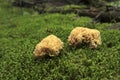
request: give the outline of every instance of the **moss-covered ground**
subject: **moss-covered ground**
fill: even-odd
[[[0,80],[120,80],[120,30],[110,30],[107,28],[113,24],[111,23],[97,23],[95,24],[91,23],[92,18],[84,17],[78,17],[77,15],[73,14],[40,14],[40,15],[36,12],[35,12],[30,9],[21,8],[13,7],[8,3],[6,1],[0,0]],[[90,28],[98,29],[101,33],[102,41],[102,45],[97,49],[92,50],[88,47],[84,46],[80,48],[76,49],[73,48],[69,48],[67,41],[67,39],[69,35],[71,30],[77,26],[82,26]],[[35,60],[33,53],[36,44],[45,37],[50,34],[53,34],[59,37],[64,43],[64,48],[62,52],[61,52],[59,56],[52,58],[47,57],[40,60]]]

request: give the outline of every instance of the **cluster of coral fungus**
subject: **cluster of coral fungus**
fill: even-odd
[[[80,44],[85,43],[89,44],[90,48],[97,48],[100,44],[101,46],[101,38],[100,33],[99,31],[95,29],[91,29],[82,27],[77,27],[73,29],[70,34],[68,38],[68,42],[70,46],[76,46]],[[54,35],[49,35],[36,45],[34,52],[35,56],[38,57],[42,57],[46,55],[49,55],[51,57],[57,56],[60,52],[61,49],[63,49],[63,43],[59,38]]]

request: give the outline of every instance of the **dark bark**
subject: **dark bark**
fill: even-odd
[[[16,0],[12,3],[14,3],[14,5],[23,7],[29,4],[31,5],[32,3],[32,5],[35,4],[48,3],[53,3],[51,4],[56,5],[56,3],[59,4],[57,3],[62,4],[74,4],[78,5],[82,3],[82,4],[93,5],[94,6],[99,5],[103,5],[103,3],[100,3],[106,0],[101,0],[103,1],[99,0]]]

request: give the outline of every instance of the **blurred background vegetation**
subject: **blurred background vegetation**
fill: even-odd
[[[108,2],[101,5],[101,3],[107,1],[100,0],[100,5],[94,6],[97,5],[93,2],[95,1],[99,4],[98,0],[49,0],[51,1],[55,1],[50,3],[45,2],[40,4],[34,3],[35,0],[16,0],[17,1],[11,0],[0,0],[0,80],[120,80],[120,22],[115,20],[114,18],[104,18],[99,21],[94,23],[93,19],[97,16],[91,15],[93,16],[85,16],[93,12],[99,14],[102,10],[103,12],[104,13],[109,12],[106,14],[110,16],[110,13],[114,12],[117,15],[113,15],[119,17],[119,8],[113,7],[110,6],[113,5],[119,5],[119,2]],[[80,26],[90,28],[97,29],[101,32],[102,44],[99,48],[95,49],[91,49],[87,46],[81,46],[83,47],[77,49],[68,47],[67,39],[72,29],[76,27],[76,26]],[[34,58],[33,51],[37,43],[45,37],[49,35],[53,34],[59,37],[64,43],[64,48],[60,54],[59,56],[52,58],[48,57],[41,59],[37,60]],[[106,19],[112,20],[110,21],[104,22],[102,21]],[[49,11],[56,10],[59,11],[55,13]],[[110,8],[106,11],[106,4]],[[62,2],[62,1],[67,3],[59,3],[56,1]],[[84,14],[79,12],[79,11],[83,10]],[[58,4],[56,6],[52,4]],[[40,10],[45,12],[39,12]],[[43,1],[41,0],[36,0],[37,1]],[[52,5],[52,7],[48,6]],[[63,12],[59,12],[60,11],[64,11]],[[78,2],[81,1],[81,3]],[[73,11],[76,10],[75,12]]]

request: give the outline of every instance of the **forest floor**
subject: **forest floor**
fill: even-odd
[[[10,3],[0,0],[0,80],[120,80],[120,30],[116,29],[107,29],[114,23],[91,23],[92,19],[93,18],[85,17],[80,17],[72,13],[70,14],[39,14],[31,9],[14,7],[10,5]],[[88,47],[84,46],[80,48],[76,49],[72,48],[71,50],[69,47],[67,41],[67,39],[70,33],[73,28],[77,27],[78,26],[79,26],[97,29],[101,32],[102,44],[99,48],[93,50]],[[35,60],[34,57],[33,51],[37,43],[45,37],[49,35],[53,34],[59,37],[64,43],[64,48],[60,54],[59,56],[52,58],[44,58],[40,60]]]

